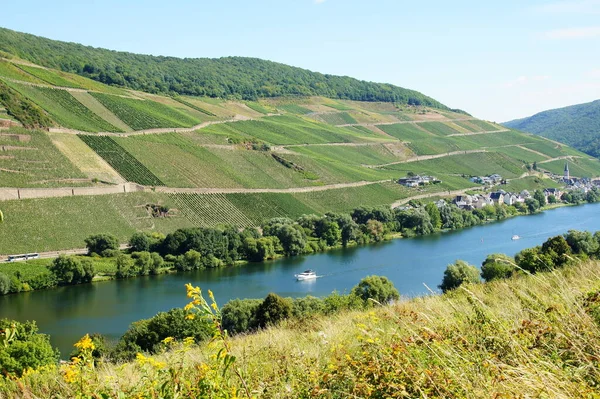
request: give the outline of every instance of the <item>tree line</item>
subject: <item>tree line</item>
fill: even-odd
[[[441,109],[449,109],[445,105],[416,91],[392,85],[362,81],[354,78],[324,74],[261,59],[241,57],[225,57],[217,59],[199,58],[181,58],[144,55],[114,51],[53,40],[0,28],[0,50],[40,65],[78,74],[106,84],[154,93],[174,94],[255,100],[264,97],[320,95],[325,97],[363,101],[380,101],[404,104],[428,106]]]

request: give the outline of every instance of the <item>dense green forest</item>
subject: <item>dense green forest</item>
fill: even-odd
[[[421,93],[392,85],[362,81],[352,78],[323,74],[260,59],[241,57],[226,57],[217,59],[199,58],[180,58],[144,55],[114,51],[53,40],[0,28],[0,50],[37,64],[79,74],[104,83],[154,93],[164,93],[254,100],[262,97],[318,95],[333,98],[363,101],[379,101],[428,106],[441,109],[449,109],[444,105]]]
[[[593,156],[600,157],[600,99],[592,102],[541,112],[530,117],[511,121],[502,124],[508,127],[521,130],[539,135],[562,142]]]

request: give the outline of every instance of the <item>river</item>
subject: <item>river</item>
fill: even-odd
[[[71,352],[73,343],[86,333],[101,333],[112,339],[116,339],[125,332],[131,322],[153,316],[158,312],[185,305],[187,301],[184,284],[188,282],[205,290],[211,288],[220,306],[233,298],[262,298],[271,291],[286,297],[329,295],[334,289],[345,294],[364,277],[370,275],[383,275],[390,279],[403,296],[427,295],[429,288],[436,291],[447,265],[460,258],[479,266],[488,254],[495,253],[515,254],[522,249],[542,244],[549,237],[564,233],[570,229],[600,231],[600,204],[587,204],[582,206],[560,208],[533,215],[516,217],[499,222],[462,230],[408,239],[401,239],[362,247],[343,249],[311,255],[225,268],[112,281],[17,294],[0,297],[0,318],[9,318],[21,321],[36,320],[41,332],[50,334],[52,343],[60,349],[63,359]],[[297,282],[292,275],[309,268],[314,269],[320,277],[312,281]],[[521,236],[520,240],[510,239],[515,234]]]

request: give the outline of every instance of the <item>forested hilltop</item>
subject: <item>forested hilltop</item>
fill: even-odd
[[[63,42],[0,28],[0,50],[37,64],[78,74],[107,84],[120,86],[152,93],[164,93],[252,100],[265,97],[318,95],[333,98],[363,101],[379,101],[428,106],[441,109],[449,109],[445,105],[421,93],[392,85],[362,81],[353,78],[323,74],[274,62],[254,58],[238,57],[226,57],[217,59],[201,58],[182,58],[145,55],[95,48],[74,43]]]
[[[562,108],[545,111],[526,118],[511,121],[503,123],[507,127],[517,129],[536,134],[565,143],[566,144],[595,157],[600,157],[600,99],[592,102],[570,106]]]

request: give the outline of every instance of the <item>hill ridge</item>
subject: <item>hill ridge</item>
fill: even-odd
[[[172,93],[253,100],[264,97],[320,95],[331,98],[371,101],[381,101],[430,106],[436,108],[450,110],[447,106],[419,92],[389,84],[369,82],[347,77],[320,73],[271,61],[248,57],[194,58],[184,58],[144,55],[127,52],[122,52],[53,40],[0,27],[0,51],[7,53],[37,64],[79,74],[107,84],[120,86],[153,93]]]

